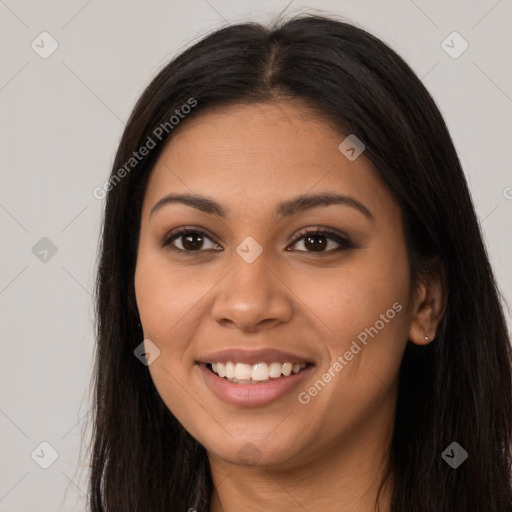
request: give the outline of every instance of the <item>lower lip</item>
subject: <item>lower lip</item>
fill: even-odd
[[[266,405],[279,399],[294,390],[313,368],[313,364],[307,367],[299,373],[262,383],[254,384],[238,384],[230,382],[226,379],[218,376],[208,369],[207,365],[203,363],[198,364],[207,384],[216,396],[225,402],[235,405],[247,407]]]

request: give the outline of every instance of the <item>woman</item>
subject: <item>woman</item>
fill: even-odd
[[[126,127],[109,180],[98,282],[98,331],[95,416],[90,505],[91,511],[219,511],[294,510],[411,512],[472,511],[501,512],[512,509],[511,472],[511,351],[500,301],[462,169],[443,119],[430,96],[408,66],[385,44],[359,28],[327,18],[306,15],[270,29],[254,24],[231,25],[210,35],[171,61],[144,91]]]

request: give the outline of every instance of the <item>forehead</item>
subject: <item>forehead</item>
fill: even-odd
[[[328,191],[352,195],[364,202],[369,209],[391,211],[396,207],[390,193],[378,177],[370,161],[362,155],[352,162],[337,148],[347,136],[323,118],[304,105],[281,102],[218,107],[210,109],[183,123],[170,140],[160,156],[151,174],[146,192],[145,210],[167,193],[182,192],[212,196],[220,203],[247,210],[251,207],[284,200],[291,196]]]

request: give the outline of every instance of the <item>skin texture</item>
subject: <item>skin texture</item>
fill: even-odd
[[[442,313],[443,293],[439,279],[427,278],[418,286],[413,301],[409,302],[410,277],[400,209],[364,155],[351,162],[337,148],[346,136],[300,103],[276,102],[209,109],[179,126],[152,171],[144,200],[135,281],[136,297],[145,338],[157,345],[162,353],[148,368],[161,397],[183,426],[207,449],[215,487],[211,511],[270,510],[278,501],[280,510],[319,510],[372,511],[389,447],[395,409],[397,374],[407,340],[421,345],[432,339]],[[301,386],[273,403],[257,407],[243,407],[225,403],[212,393],[196,363],[199,358],[221,348],[275,348],[301,355],[315,366]],[[348,350],[361,332],[374,325],[395,303],[401,308],[361,349],[306,405],[298,400],[299,392],[306,392]],[[371,219],[353,207],[341,204],[318,207],[280,219],[276,213],[276,205],[301,194],[338,193],[357,199],[371,214]],[[228,210],[225,219],[179,203],[167,204],[150,215],[151,208],[169,193],[185,193],[206,196]],[[194,226],[210,233],[199,250],[184,253],[171,251],[186,247],[183,236],[163,248],[161,242],[169,232],[181,226]],[[313,241],[328,244],[321,253],[297,233],[325,226],[351,239],[353,247],[334,250],[340,246],[334,239],[319,237]],[[248,264],[235,250],[248,237],[254,238],[264,251],[254,262]],[[389,511],[391,485],[385,487],[379,501],[382,511]],[[242,448],[252,450],[256,464],[244,463],[238,454]]]

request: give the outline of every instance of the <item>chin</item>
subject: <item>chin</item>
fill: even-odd
[[[289,437],[287,442],[276,438],[259,438],[247,435],[247,430],[245,435],[239,437],[235,436],[226,438],[221,441],[211,442],[206,441],[204,444],[209,455],[219,458],[226,462],[237,465],[262,467],[267,466],[278,466],[286,464],[295,458],[301,450],[297,443],[297,436],[293,435]]]

